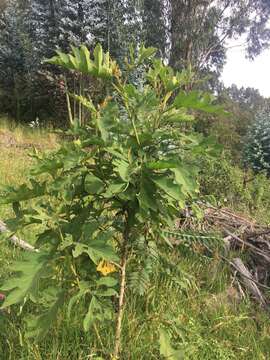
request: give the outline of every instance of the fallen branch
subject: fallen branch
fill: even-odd
[[[207,234],[213,231],[219,232],[223,239],[225,251],[225,255],[229,255],[231,250],[238,251],[247,255],[245,263],[239,258],[233,260],[229,260],[230,256],[225,257],[219,254],[220,258],[229,263],[233,271],[237,270],[239,276],[247,291],[251,293],[256,301],[260,303],[265,309],[270,302],[270,298],[269,294],[270,284],[270,274],[269,270],[270,258],[270,228],[269,226],[258,223],[253,219],[240,214],[235,213],[232,209],[226,208],[219,208],[207,203],[199,202],[199,204],[204,211],[204,218],[200,223],[195,221],[193,216],[187,218],[183,212],[177,223],[177,228],[180,228],[195,231],[202,231]],[[206,244],[203,245],[210,251]]]
[[[33,246],[17,237],[18,236],[13,235],[9,237],[8,236],[8,240],[15,245],[27,251],[33,251],[38,252],[39,250],[34,248]],[[8,233],[9,231],[5,223],[0,220],[0,233]]]
[[[253,277],[249,270],[246,267],[240,258],[236,258],[231,261],[233,265],[240,275],[242,275],[242,280],[245,286],[249,291],[262,306],[266,307],[267,304],[266,301],[258,287],[255,281],[253,281]]]
[[[224,229],[224,231],[226,234],[227,235],[244,245],[248,247],[257,254],[261,256],[268,262],[270,262],[270,257],[258,248],[252,244],[248,242],[243,240],[234,234],[233,234],[226,229]]]
[[[270,289],[270,287],[263,284],[258,281],[250,274],[250,276],[246,273],[241,273],[245,278],[253,282],[258,286],[269,291]],[[224,261],[226,262],[231,266],[237,271],[239,271],[239,265],[238,267],[235,263],[224,256],[220,254],[219,253],[220,258]],[[204,245],[209,252],[209,253],[214,254],[214,251],[206,245]],[[242,261],[240,258],[239,260],[242,262]]]

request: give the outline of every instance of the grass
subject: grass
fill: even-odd
[[[125,310],[122,360],[159,359],[159,328],[164,328],[170,333],[173,346],[183,350],[187,360],[223,360],[227,359],[262,360],[270,359],[270,317],[247,299],[240,301],[231,288],[231,276],[227,266],[218,259],[196,254],[187,249],[179,248],[168,256],[176,268],[171,277],[158,265],[145,296],[136,296],[128,291]],[[12,307],[8,313],[0,313],[0,360],[71,360],[96,359],[100,356],[107,360],[113,344],[114,329],[110,323],[101,324],[87,334],[83,332],[81,318],[86,309],[81,303],[76,309],[76,316],[71,320],[67,320],[65,308],[50,333],[39,342],[31,341],[25,338],[25,324],[22,319],[19,307]],[[11,129],[7,124],[0,126],[0,141],[7,138],[6,133],[16,139],[15,145],[5,144],[0,145],[1,154],[0,167],[0,183],[7,185],[17,185],[27,180],[32,161],[29,157],[29,146],[16,146],[20,144],[38,144],[42,149],[56,147],[56,138],[49,136],[47,132],[20,128]],[[1,241],[0,258],[0,284],[7,277],[10,263],[20,255],[21,251]],[[0,207],[0,219],[7,219],[11,213],[10,207]],[[34,306],[27,305],[23,310],[23,315],[37,315]],[[35,231],[27,231],[20,235],[30,242],[34,241]]]

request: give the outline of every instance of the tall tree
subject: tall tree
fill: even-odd
[[[69,44],[77,46],[82,43],[91,47],[96,41],[104,42],[106,38],[106,31],[107,17],[106,0],[61,0],[59,4],[59,24],[60,40],[59,44],[62,49],[68,48]]]
[[[168,44],[168,38],[166,28],[167,28],[168,14],[165,10],[168,10],[168,2],[163,0],[155,0],[157,1],[149,0],[144,0],[141,12],[142,13],[143,31],[142,37],[145,42],[146,46],[153,46],[159,49],[160,55],[164,58],[166,58],[166,52]]]
[[[30,20],[32,31],[32,40],[36,46],[35,47],[36,52],[38,53],[40,58],[47,57],[51,57],[59,43],[60,35],[59,10],[60,4],[60,0],[50,0],[46,1],[40,0],[33,0],[31,3],[31,11]]]
[[[23,101],[27,95],[26,89],[28,80],[26,74],[30,74],[33,62],[32,59],[32,48],[31,43],[27,34],[27,24],[24,20],[28,16],[29,5],[28,1],[18,0],[9,0],[0,15],[0,89],[2,96],[3,110],[10,112],[18,119],[20,118],[21,107]]]
[[[229,39],[238,38],[244,34],[246,37],[246,49],[248,56],[253,57],[257,55],[270,44],[270,31],[268,22],[270,15],[270,6],[269,1],[264,0],[175,0],[170,0],[171,8],[171,24],[170,28],[171,36],[171,53],[170,62],[173,67],[180,67],[191,65],[198,71],[206,68],[210,70],[220,71],[224,63],[226,55],[226,44]]]

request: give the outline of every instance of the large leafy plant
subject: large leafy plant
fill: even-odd
[[[147,282],[151,272],[151,259],[157,259],[160,245],[167,241],[164,231],[172,226],[173,221],[187,202],[197,210],[193,202],[198,193],[196,157],[209,152],[206,140],[187,131],[186,122],[192,122],[197,111],[217,111],[210,96],[196,92],[187,93],[183,90],[190,81],[190,76],[187,72],[177,73],[154,57],[155,49],[141,47],[136,56],[132,50],[126,62],[126,69],[122,72],[98,44],[92,57],[85,47],[74,49],[72,54],[58,53],[50,62],[70,70],[83,73],[104,81],[106,91],[100,103],[76,94],[71,95],[88,110],[89,120],[83,128],[74,118],[67,140],[58,151],[47,154],[34,153],[38,163],[33,169],[29,183],[14,189],[8,188],[1,199],[1,203],[12,203],[16,216],[9,224],[14,230],[34,224],[40,224],[36,240],[37,252],[27,254],[11,267],[12,275],[1,288],[7,295],[2,309],[18,303],[34,302],[40,307],[40,317],[28,319],[30,336],[44,334],[62,306],[67,304],[68,316],[72,316],[76,304],[81,301],[88,306],[83,319],[83,326],[86,332],[98,322],[116,320],[114,357],[118,358],[120,351],[121,328],[128,271],[132,269],[133,286],[142,273]],[[136,87],[132,82],[132,73],[139,68],[145,75]],[[115,298],[119,298],[117,308],[112,305]]]

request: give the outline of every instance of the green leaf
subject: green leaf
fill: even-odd
[[[64,68],[81,72],[81,73],[93,76],[104,78],[111,78],[114,72],[117,68],[116,62],[112,61],[108,53],[104,56],[102,48],[98,43],[94,51],[94,61],[90,59],[90,52],[83,44],[80,48],[72,47],[72,53],[68,54],[65,54],[57,50],[57,55],[49,59],[45,60],[45,62],[63,67]]]
[[[92,261],[96,264],[102,259],[110,261],[118,261],[119,259],[115,252],[115,251],[111,245],[104,242],[99,241],[95,238],[92,242],[91,246],[85,245],[87,244],[77,243],[74,250],[73,251],[73,257],[77,258],[78,257],[84,253],[88,254],[88,255]]]
[[[160,329],[160,336],[159,340],[160,346],[160,355],[162,355],[166,358],[164,359],[173,360],[179,360],[184,359],[184,355],[182,351],[173,349],[172,345],[171,347],[170,337],[167,332],[163,329]]]
[[[183,164],[179,164],[177,168],[172,169],[173,174],[174,173],[175,177],[175,181],[181,186],[181,190],[185,196],[189,196],[187,195],[193,196],[197,193],[199,192],[199,186],[196,180],[197,178],[198,169],[195,167],[187,164],[181,163]]]
[[[140,187],[140,191],[137,197],[139,201],[141,207],[146,210],[149,209],[156,211],[158,210],[158,204],[156,200],[156,196],[155,192],[156,190],[155,185],[154,187],[152,183],[146,176],[142,176],[141,181]]]
[[[91,72],[93,68],[92,62],[90,59],[90,53],[86,46],[84,45],[82,45],[80,49],[80,53],[81,65],[82,72],[86,74]]]
[[[109,185],[106,191],[103,195],[105,198],[109,198],[114,196],[115,195],[124,191],[127,186],[127,184],[122,182],[116,182],[109,184]]]
[[[101,302],[96,296],[93,296],[90,302],[87,314],[86,315],[83,322],[83,326],[85,331],[89,331],[90,327],[97,321],[113,320],[113,309],[111,305],[109,305],[108,300],[104,299],[103,298]]]
[[[56,158],[43,158],[41,159],[40,159],[37,165],[32,169],[31,170],[31,175],[38,175],[46,173],[53,175],[55,175],[59,169],[61,169],[63,166],[62,158],[60,161],[60,158],[54,159]]]
[[[90,238],[91,240],[93,237],[93,235],[99,227],[99,222],[95,220],[90,220],[83,224],[82,229],[82,237],[84,242],[88,243]]]
[[[115,171],[119,173],[120,176],[123,181],[128,182],[130,179],[130,168],[129,163],[123,160],[115,159],[113,162],[113,163],[115,167]]]
[[[102,108],[101,112],[100,112],[99,116],[96,117],[96,121],[98,129],[99,129],[101,134],[102,140],[107,141],[109,137],[109,134],[112,129],[118,125],[117,121],[118,113],[118,106],[113,102],[108,102],[106,106]]]
[[[166,176],[152,176],[152,179],[156,185],[172,198],[179,201],[183,202],[185,201],[185,197],[182,191],[181,192],[181,188],[178,184],[174,184],[173,180],[169,178],[169,177],[165,175]]]
[[[87,314],[86,315],[83,322],[84,331],[86,332],[89,331],[90,328],[93,323],[98,319],[100,320],[102,317],[102,310],[103,310],[101,305],[95,296],[93,296],[90,302]]]
[[[138,63],[140,64],[144,62],[146,60],[148,60],[156,54],[157,50],[156,48],[152,47],[145,48],[143,44],[139,49]]]
[[[119,262],[119,257],[117,256],[114,248],[109,244],[105,244],[102,242],[96,242],[92,244],[90,248],[89,255],[96,264],[102,259],[109,261]]]
[[[128,159],[126,155],[122,149],[116,149],[111,147],[107,147],[106,150],[107,152],[124,161],[128,161]]]
[[[23,260],[15,262],[9,270],[15,274],[11,275],[1,288],[2,291],[7,291],[9,292],[1,308],[3,309],[15,304],[22,302],[26,296],[30,296],[37,297],[39,286],[39,281],[45,270],[49,259],[48,255],[44,253],[31,253],[25,253],[23,259]]]
[[[80,243],[77,243],[75,247],[75,248],[72,253],[74,258],[76,258],[83,254],[84,253],[88,253],[88,246],[84,244]]]
[[[173,124],[171,123],[175,123],[190,122],[195,120],[194,116],[190,114],[188,114],[186,110],[182,108],[178,109],[177,109],[174,108],[169,111],[167,111],[163,114],[162,119],[163,122],[166,123]]]
[[[110,277],[106,276],[101,278],[96,282],[97,286],[102,286],[113,287],[118,284],[118,280],[112,277]]]
[[[70,298],[70,300],[68,304],[67,313],[67,317],[70,318],[72,309],[89,291],[90,293],[90,285],[88,282],[84,281],[80,281],[79,284],[79,292]]]
[[[201,209],[199,205],[195,203],[192,203],[191,206],[192,211],[193,211],[195,216],[200,220],[202,220],[204,217],[204,213],[203,209]]]
[[[214,99],[210,94],[199,92],[201,91],[192,91],[188,93],[182,92],[178,94],[174,101],[174,105],[178,108],[184,107],[185,108],[189,109],[198,110],[210,113],[223,113],[223,110],[221,106],[217,105],[213,105],[212,103]]]
[[[46,182],[42,182],[40,183],[34,180],[31,180],[31,187],[24,184],[18,187],[19,188],[6,187],[3,192],[4,193],[0,198],[0,204],[6,204],[18,202],[22,201],[26,201],[32,199],[42,196],[46,193]]]
[[[104,184],[102,180],[92,174],[87,174],[89,175],[86,175],[84,184],[85,190],[88,194],[94,195],[99,194],[103,191],[104,187]]]
[[[62,307],[64,303],[64,290],[57,293],[57,289],[53,289],[56,294],[51,302],[50,306],[47,309],[42,315],[29,317],[27,320],[27,327],[26,338],[35,338],[36,340],[44,338],[49,330],[52,324],[56,321],[58,312]]]
[[[103,54],[103,50],[100,44],[97,44],[94,50],[94,60],[98,75],[100,74],[102,70]]]

